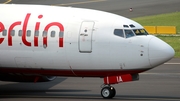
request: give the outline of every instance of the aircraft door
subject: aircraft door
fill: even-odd
[[[92,36],[93,32],[94,22],[90,21],[85,21],[83,22],[82,22],[79,35],[79,52],[84,53],[91,53],[92,51]]]

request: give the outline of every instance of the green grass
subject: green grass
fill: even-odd
[[[164,14],[149,16],[143,17],[134,18],[133,20],[137,21],[139,23],[144,26],[176,26],[177,32],[179,35],[180,33],[180,12],[176,12],[172,13]]]
[[[180,34],[180,12],[173,12],[175,13],[164,14],[149,16],[134,18],[133,20],[137,21],[139,23],[144,26],[176,26],[177,32],[177,34]],[[180,36],[169,36],[157,35],[157,37],[163,40],[173,47],[175,51],[175,57],[176,57],[180,58]]]

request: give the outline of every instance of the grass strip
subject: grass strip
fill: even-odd
[[[132,20],[134,20],[144,26],[176,26],[178,36],[174,36],[170,35],[169,36],[165,35],[157,35],[157,37],[161,39],[173,47],[175,51],[175,56],[173,57],[177,57],[180,58],[180,35],[179,37],[180,33],[180,12],[176,12],[172,13],[164,14],[149,16],[135,18]]]
[[[162,14],[158,15],[148,16],[143,17],[133,18],[133,20],[139,23],[144,26],[176,26],[177,34],[180,34],[180,12],[173,12],[175,13]]]

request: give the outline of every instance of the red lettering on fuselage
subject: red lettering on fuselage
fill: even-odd
[[[48,32],[49,28],[53,26],[57,26],[59,30],[59,47],[63,47],[63,43],[64,31],[64,27],[61,23],[57,22],[51,22],[45,26],[44,31],[47,32]],[[31,16],[31,13],[27,13],[24,20],[22,27],[22,41],[24,44],[25,45],[30,47],[32,45],[30,41],[29,43],[26,38],[27,30],[28,23]],[[16,26],[19,26],[23,23],[20,21],[17,21],[13,22],[10,26],[8,30],[8,46],[13,46],[13,44],[11,32]],[[35,25],[34,30],[35,34],[37,30],[38,32],[40,28],[40,22],[36,22]],[[39,36],[34,35],[34,46],[37,47],[38,47],[38,40]],[[48,43],[47,45],[48,38],[49,37],[45,36],[43,38],[43,45],[46,45],[47,48]],[[1,21],[0,24],[0,32],[2,32],[7,28],[5,28],[3,23]],[[2,44],[4,40],[4,38],[0,38],[0,44]],[[40,15],[39,14],[38,19],[42,19],[43,17],[43,15]]]
[[[34,36],[34,46],[37,47],[38,45],[38,36]],[[36,22],[35,28],[35,32],[39,31],[40,23],[41,22]],[[43,16],[44,15],[39,15],[38,17],[40,20]]]
[[[31,14],[29,13],[28,13],[25,18],[24,20],[23,29],[22,27],[23,31],[22,39],[23,43],[27,46],[31,46],[31,43],[26,40],[26,31],[28,22]]]
[[[48,29],[52,26],[57,26],[59,28],[60,32],[59,35],[60,33],[59,38],[59,47],[63,47],[63,44],[60,43],[63,42],[63,35],[62,36],[61,33],[63,34],[64,33],[64,28],[62,24],[58,22],[51,22],[53,23],[49,23],[45,28],[44,31],[48,32]],[[47,47],[47,36],[43,38],[43,45],[46,45]]]
[[[1,33],[4,29],[5,31],[5,28],[2,22],[0,22],[0,31]],[[0,45],[4,40],[4,38],[0,38]]]
[[[11,32],[15,26],[20,25],[21,25],[21,22],[19,21],[15,22],[14,23],[10,25],[8,32],[8,46],[12,46],[12,39]]]

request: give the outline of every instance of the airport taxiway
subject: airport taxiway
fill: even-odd
[[[8,82],[4,82],[0,81],[0,101],[17,101],[22,100],[29,101],[33,100],[34,101],[54,101],[58,100],[75,101],[83,101],[87,100],[89,101],[94,100],[98,101],[102,101],[106,100],[102,98],[100,94],[101,87],[100,87],[103,82],[103,79],[99,78],[80,78],[68,77],[70,78],[64,77],[58,77],[57,79],[51,82],[39,83],[26,83]],[[140,80],[138,81],[124,83],[113,85],[115,88],[117,92],[116,96],[112,99],[108,99],[110,100],[137,101],[141,101],[139,100],[146,101],[144,100],[153,101],[179,101],[180,99],[180,65],[180,59],[178,58],[173,58],[172,60],[166,63],[146,72],[140,74]]]
[[[0,3],[19,4],[37,4],[52,5],[61,6],[76,7],[87,8],[101,10],[117,14],[130,18],[138,17],[143,16],[158,14],[174,12],[180,11],[180,6],[179,8],[180,0],[0,0]],[[129,12],[129,8],[133,8],[133,12]]]

